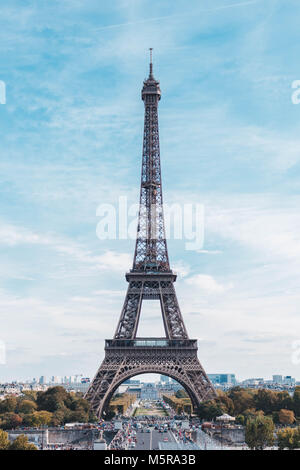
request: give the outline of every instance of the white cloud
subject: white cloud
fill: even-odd
[[[102,290],[98,290],[91,293],[94,295],[104,296],[113,297],[117,297],[124,296],[126,292],[124,291],[126,290],[118,290],[100,289]]]
[[[58,237],[51,235],[40,234],[36,232],[33,232],[23,227],[5,224],[2,223],[0,227],[0,244],[9,246],[24,245],[37,245],[46,246],[60,254],[66,255],[82,263],[86,263],[100,270],[104,270],[119,271],[123,272],[129,269],[132,263],[132,256],[128,253],[120,253],[109,250],[100,255],[96,255],[85,249],[79,244],[65,237]]]
[[[198,274],[188,278],[185,282],[189,285],[195,287],[208,294],[219,294],[224,292],[229,288],[233,286],[229,285],[224,285],[217,282],[212,276],[204,274]]]
[[[278,132],[270,131],[268,129],[256,127],[239,127],[235,133],[231,133],[230,137],[224,137],[223,144],[231,153],[239,155],[242,158],[252,161],[258,161],[259,166],[271,168],[274,170],[284,172],[298,163],[300,159],[300,144],[297,136],[291,135],[284,136],[284,134],[278,135]]]
[[[223,239],[232,240],[250,249],[261,257],[267,259],[272,259],[273,262],[280,259],[300,259],[300,222],[299,201],[291,199],[290,204],[286,206],[282,199],[265,196],[248,195],[239,197],[239,202],[233,199],[228,199],[223,206],[212,206],[207,210],[206,227],[208,234],[208,238],[212,234],[216,234]]]
[[[185,262],[181,260],[182,261],[178,261],[172,264],[172,270],[181,277],[186,277],[190,272],[190,266]]]
[[[96,262],[99,263],[99,267],[103,269],[107,269],[115,271],[119,271],[124,272],[129,270],[132,265],[132,255],[128,253],[119,253],[111,251],[107,251],[102,255],[98,257],[95,257]]]
[[[76,297],[60,301],[55,299],[47,301],[41,298],[17,296],[8,293],[2,290],[0,297],[1,327],[0,340],[5,343],[7,351],[7,365],[10,370],[9,376],[13,377],[12,370],[21,365],[42,363],[47,356],[57,357],[66,351],[69,354],[88,355],[94,346],[89,344],[87,338],[92,341],[96,339],[101,347],[104,337],[111,337],[119,312],[110,306],[109,299],[92,297],[88,298]],[[114,321],[107,321],[107,315]]]
[[[0,243],[5,245],[12,246],[19,244],[40,244],[46,245],[51,243],[48,237],[42,236],[37,233],[32,232],[23,228],[24,227],[18,227],[13,225],[1,223],[0,228]]]

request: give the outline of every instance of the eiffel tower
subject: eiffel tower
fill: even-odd
[[[170,268],[164,225],[158,121],[158,103],[161,98],[160,83],[153,77],[152,50],[150,48],[150,76],[144,81],[141,95],[145,108],[143,147],[139,212],[136,243],[132,270],[125,274],[129,285],[114,338],[105,340],[105,357],[92,382],[85,396],[90,402],[92,409],[98,417],[106,414],[111,397],[122,382],[138,374],[155,373],[169,376],[179,382],[188,393],[195,412],[201,401],[215,397],[215,391],[197,357],[197,340],[189,338],[180,310],[174,287],[176,275]],[[165,334],[165,338],[137,338],[137,334],[142,302],[147,299],[158,299],[160,304]]]

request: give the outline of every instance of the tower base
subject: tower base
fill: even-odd
[[[188,393],[195,412],[202,401],[211,399],[216,396],[214,389],[197,357],[197,340],[183,339],[172,340],[164,338],[138,338],[130,340],[122,339],[105,340],[105,357],[84,397],[91,403],[91,408],[98,417],[105,416],[110,401],[117,388],[125,381],[136,375],[148,373],[155,373],[168,376],[179,382]]]

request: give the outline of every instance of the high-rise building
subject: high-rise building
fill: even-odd
[[[283,380],[283,379],[282,375],[273,375],[272,378],[273,383],[280,384],[282,384]]]
[[[208,376],[212,383],[215,384],[225,385],[226,384],[235,385],[237,382],[235,376],[235,374],[208,374]]]
[[[61,378],[58,376],[52,376],[51,381],[51,382],[56,384],[61,383]]]
[[[283,383],[287,385],[294,385],[296,381],[295,378],[294,378],[290,376],[285,376],[283,380]]]
[[[48,381],[46,376],[41,376],[39,380],[39,384],[43,385],[41,384],[46,384]]]

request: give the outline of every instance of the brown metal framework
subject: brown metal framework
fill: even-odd
[[[90,401],[92,409],[99,417],[104,413],[114,392],[121,383],[131,377],[143,373],[158,373],[168,375],[182,384],[189,394],[195,409],[202,400],[215,397],[215,391],[197,357],[197,341],[189,339],[180,310],[174,287],[176,276],[170,269],[164,223],[159,141],[158,114],[158,103],[161,97],[159,82],[153,77],[152,50],[150,48],[150,71],[148,79],[143,82],[142,97],[145,107],[144,133],[139,213],[136,244],[132,269],[126,275],[126,279],[129,283],[125,300],[113,340],[106,340],[105,357],[85,396]],[[166,338],[136,338],[142,302],[146,299],[158,299],[160,303]]]

